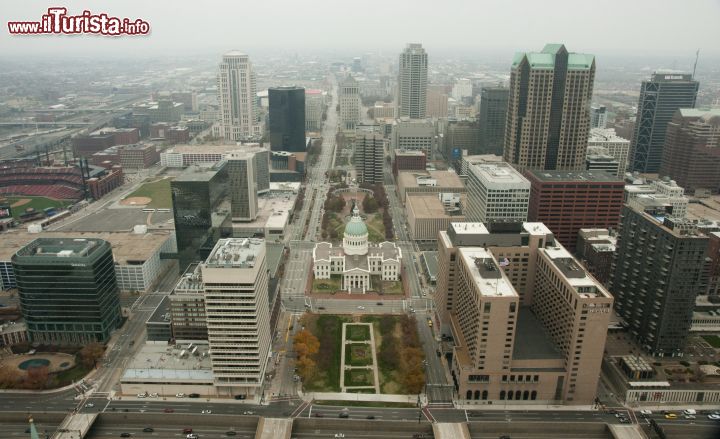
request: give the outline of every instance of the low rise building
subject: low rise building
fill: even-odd
[[[419,246],[424,247],[436,248],[437,242],[438,230],[446,230],[451,222],[464,222],[465,218],[460,207],[466,194],[420,193],[414,193],[407,197],[405,206],[408,224],[411,238],[417,242]],[[448,195],[451,201],[443,203],[443,195]]]
[[[410,170],[415,171],[424,171],[426,168],[427,158],[424,152],[415,150],[405,151],[407,150],[395,150],[392,155],[393,157],[393,173],[396,177],[399,171],[406,171]]]
[[[630,148],[630,141],[617,135],[614,128],[607,128],[599,127],[590,129],[588,141],[588,154],[591,154],[594,147],[601,147],[618,162],[618,171],[617,176],[621,176],[627,171]]]
[[[445,171],[434,170],[432,171],[409,171],[399,172],[396,179],[397,183],[397,189],[400,200],[404,205],[407,195],[413,193],[464,193],[468,192],[458,174],[451,170]]]

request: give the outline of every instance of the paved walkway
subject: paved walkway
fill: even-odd
[[[341,393],[350,390],[373,389],[375,394],[380,394],[379,375],[373,327],[373,323],[356,323],[343,323],[342,330],[341,358],[340,385]],[[346,365],[346,346],[355,344],[370,345],[372,357],[372,364],[361,366]],[[345,386],[345,372],[349,370],[367,370],[372,371],[373,377],[373,386]],[[367,326],[369,331],[370,340],[355,341],[346,339],[348,326]]]

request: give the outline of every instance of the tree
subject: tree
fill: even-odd
[[[105,350],[104,346],[100,343],[95,342],[89,344],[85,346],[80,350],[78,354],[80,358],[81,363],[87,368],[94,367],[96,363],[103,355]]]
[[[298,374],[302,377],[303,381],[307,382],[311,378],[316,367],[316,363],[308,356],[298,357],[296,364],[298,370]]]
[[[294,338],[294,345],[304,345],[307,350],[307,354],[313,355],[317,353],[319,349],[320,344],[318,339],[311,332],[306,329],[303,329],[296,334]]]
[[[0,388],[16,388],[17,385],[21,378],[20,373],[15,367],[4,366],[0,368]]]
[[[368,195],[366,196],[365,196],[362,203],[363,211],[366,213],[373,213],[377,212],[378,208],[378,202],[372,197]]]
[[[37,366],[35,367],[30,367],[26,370],[27,375],[25,379],[25,387],[31,389],[41,389],[45,388],[48,381],[49,375],[49,370],[48,366]]]

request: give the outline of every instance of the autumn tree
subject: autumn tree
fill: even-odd
[[[17,385],[21,378],[20,372],[14,367],[4,366],[0,368],[0,388],[16,388]]]
[[[105,350],[104,346],[100,343],[95,342],[84,346],[78,353],[81,363],[87,368],[95,367],[96,363],[103,355]]]
[[[33,367],[29,367],[26,371],[26,376],[24,380],[24,387],[37,390],[45,388],[48,381],[49,375],[49,370],[48,366],[37,366]]]
[[[378,203],[375,199],[375,198],[368,195],[364,198],[362,203],[363,211],[366,213],[374,213],[378,211]]]
[[[318,352],[320,347],[320,341],[311,332],[306,329],[303,329],[294,336],[293,345],[295,351],[297,355],[296,365],[298,369],[298,374],[306,381],[311,377],[315,369],[316,365],[314,357]]]

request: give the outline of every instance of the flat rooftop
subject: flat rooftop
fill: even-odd
[[[520,185],[530,187],[530,182],[509,164],[505,163],[473,163],[468,170],[473,173],[479,178],[487,182],[500,184],[504,185],[509,184]]]
[[[175,182],[203,182],[210,181],[217,173],[221,168],[221,166],[216,164],[209,164],[205,165],[193,164],[185,169],[185,171],[183,172],[174,179]]]
[[[257,262],[258,256],[262,253],[265,242],[263,239],[251,238],[229,238],[219,240],[213,249],[205,262],[205,266],[212,267],[253,268]]]
[[[170,303],[169,296],[165,296],[160,302],[154,311],[152,315],[148,318],[147,323],[153,323],[170,324],[171,321],[170,316]]]
[[[520,307],[517,320],[515,342],[513,348],[513,354],[512,359],[517,360],[554,359],[561,359],[563,356],[554,342],[546,332],[542,324],[529,307]]]
[[[466,264],[481,295],[485,296],[504,297],[519,297],[517,293],[498,265],[490,251],[486,249],[478,247],[463,247],[459,249],[460,255]]]
[[[91,256],[105,243],[101,240],[96,238],[84,238],[44,237],[36,236],[37,239],[32,240],[25,246],[20,249],[16,252],[18,256],[27,256],[47,258],[55,258],[59,259],[64,258],[86,258]]]
[[[586,271],[564,247],[560,246],[553,248],[545,248],[539,249],[540,252],[545,253],[572,286],[578,289],[578,293],[582,296],[590,297],[595,296],[601,296],[610,297],[609,293],[595,280],[589,276]]]
[[[548,182],[605,182],[622,183],[623,180],[615,175],[605,171],[557,171],[535,170],[528,170],[527,172],[539,181]]]
[[[150,258],[154,253],[158,251],[167,240],[172,238],[173,230],[152,231],[142,234],[137,234],[130,232],[68,232],[46,231],[39,233],[30,233],[26,231],[11,231],[0,235],[0,261],[7,261],[20,249],[37,238],[50,239],[62,239],[66,241],[76,239],[93,240],[101,239],[110,243],[115,261],[122,265],[129,263],[144,261]]]
[[[180,144],[182,145],[177,145],[165,151],[167,153],[196,154],[222,154],[242,148],[235,144],[205,144],[199,145]]]
[[[545,225],[541,222],[524,222],[523,225],[523,229],[531,235],[544,235],[542,236],[552,235],[552,231]]]
[[[180,383],[195,383],[200,384],[205,383],[212,384],[213,376],[207,343],[201,344],[194,342],[192,347],[197,347],[195,354],[191,353],[193,348],[188,349],[189,345],[184,343],[175,345],[153,344],[147,344],[132,358],[121,379],[122,382],[165,382],[169,384]]]
[[[412,210],[416,219],[452,217],[461,215],[460,211],[454,214],[447,211],[441,200],[439,198],[437,193],[415,193],[407,197],[406,203],[406,207]]]
[[[452,228],[457,235],[468,234],[488,234],[490,233],[486,226],[481,222],[450,222],[450,228]]]
[[[436,180],[436,187],[461,188],[463,193],[465,191],[465,187],[458,174],[453,171],[434,170],[430,171],[422,171],[416,170],[414,171],[400,171],[398,177],[398,185],[408,188],[412,188],[421,187],[418,183],[418,177],[432,179]]]
[[[270,193],[258,197],[258,216],[254,221],[246,222],[237,222],[233,223],[233,228],[242,229],[250,229],[255,228],[257,229],[270,228],[276,229],[284,227],[288,222],[289,216],[295,204],[296,194],[289,194],[288,192],[274,193]]]

